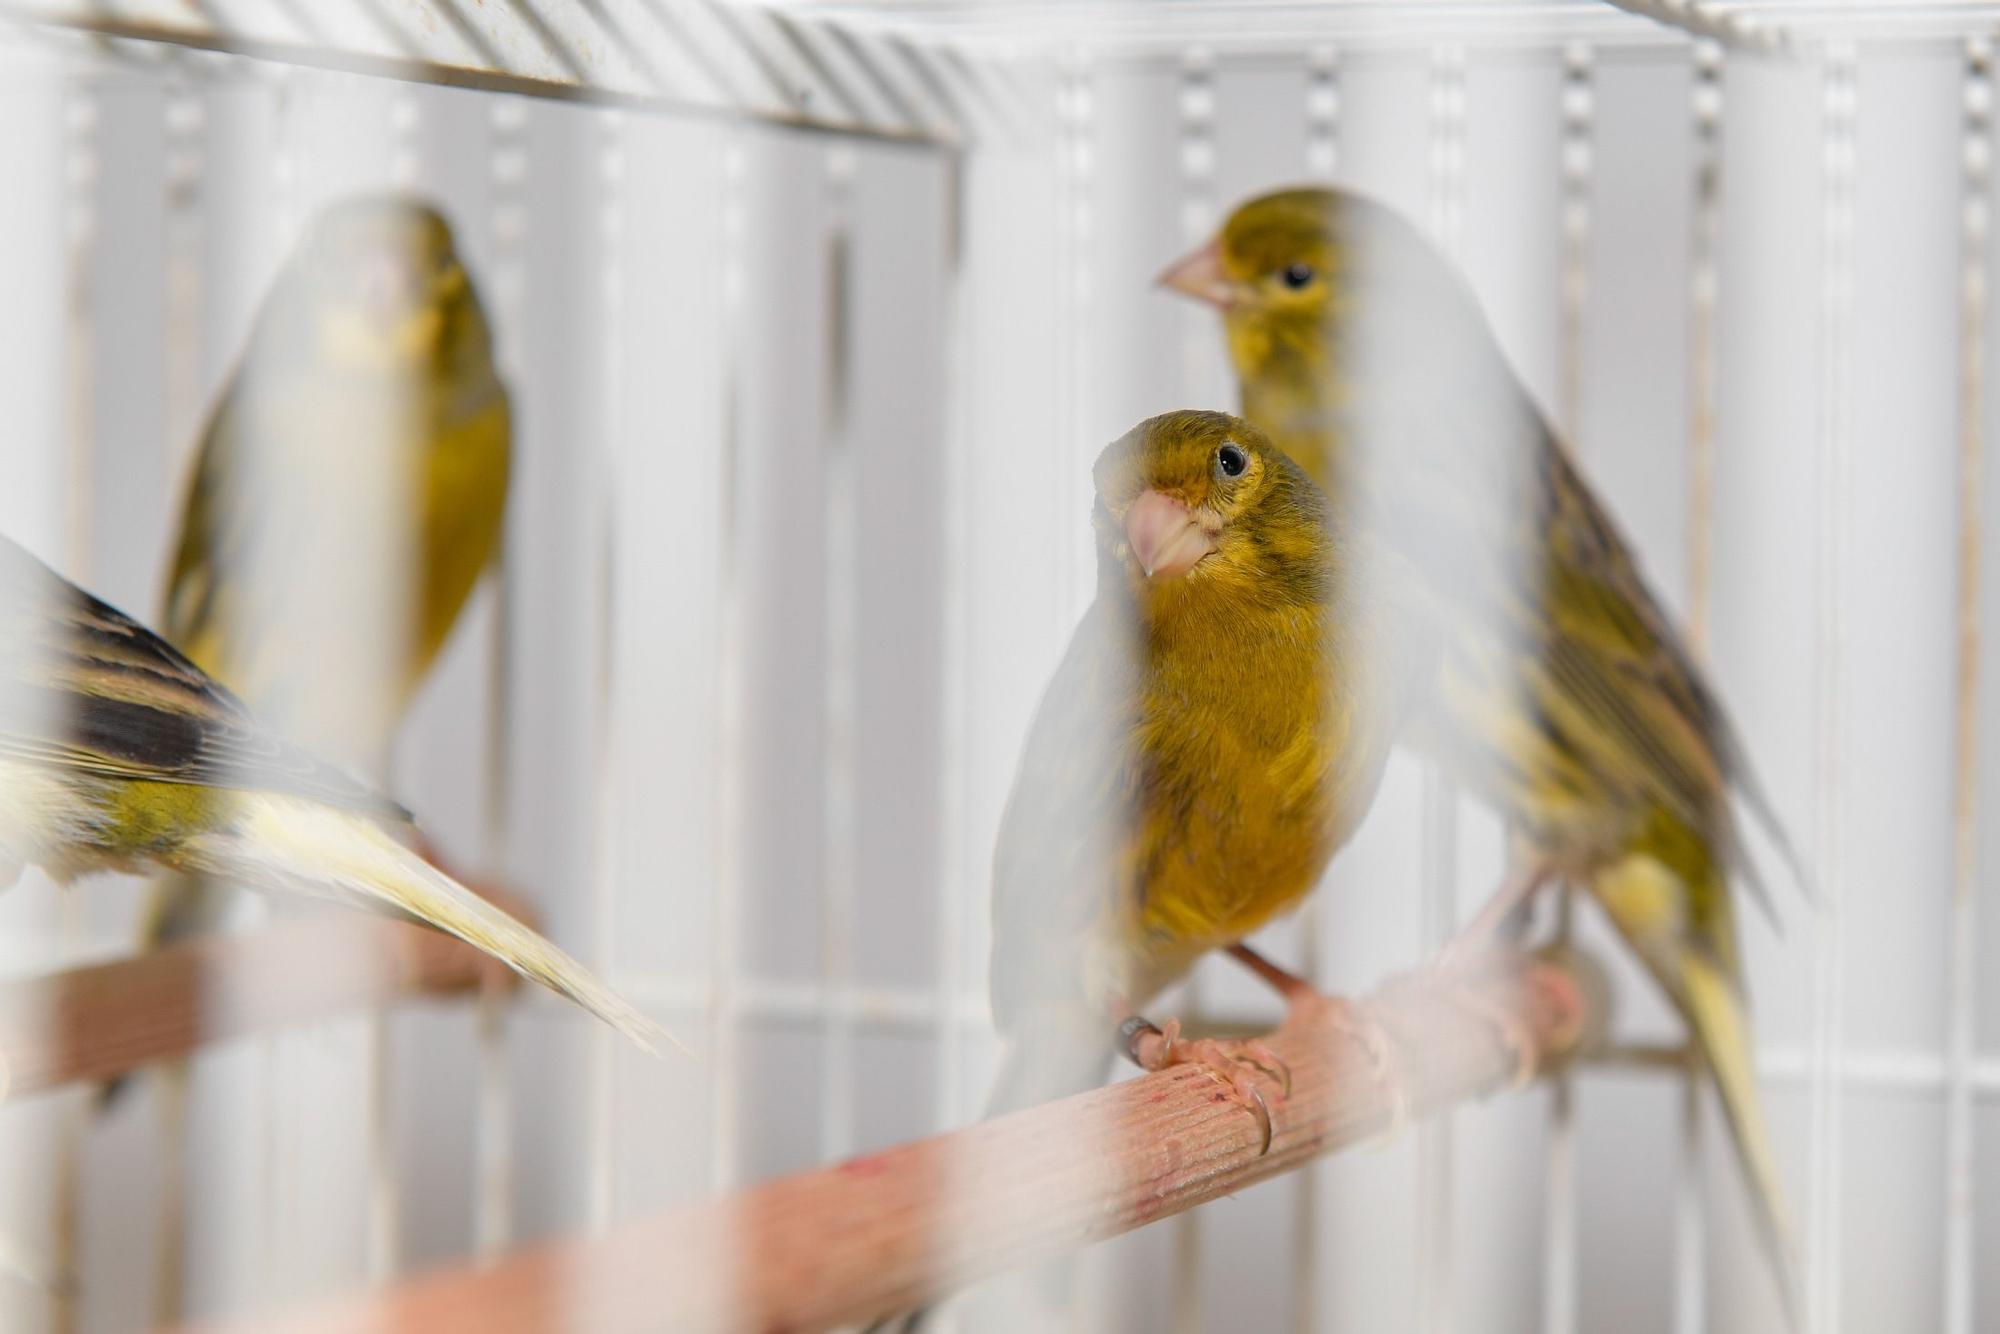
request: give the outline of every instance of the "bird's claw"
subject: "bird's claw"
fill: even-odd
[[[1281,1099],[1289,1099],[1292,1091],[1292,1078],[1289,1065],[1280,1060],[1273,1066],[1256,1063],[1259,1069],[1277,1079],[1281,1087]]]
[[[1274,1136],[1274,1120],[1268,1104],[1261,1091],[1252,1085],[1249,1090],[1250,1097],[1254,1100],[1261,1127],[1261,1136],[1258,1157],[1265,1156],[1270,1150]]]
[[[1179,1020],[1169,1020],[1163,1028],[1135,1015],[1124,1022],[1120,1029],[1128,1057],[1144,1070],[1159,1071],[1179,1065],[1191,1065],[1230,1091],[1231,1096],[1258,1120],[1260,1131],[1259,1157],[1268,1153],[1275,1137],[1275,1120],[1268,1100],[1250,1071],[1254,1071],[1281,1087],[1280,1102],[1291,1095],[1290,1067],[1258,1039],[1224,1041],[1217,1039],[1181,1041]]]

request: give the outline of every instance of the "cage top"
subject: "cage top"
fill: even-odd
[[[771,0],[788,10],[830,17],[862,27],[930,33],[968,41],[1044,47],[1056,43],[1143,54],[1197,46],[1224,52],[1295,51],[1302,46],[1418,46],[1445,43],[1487,46],[1587,43],[1612,47],[1672,44],[1705,39],[1743,50],[1806,50],[1832,42],[1968,40],[2000,33],[2000,5],[1987,0]]]
[[[1197,47],[1232,54],[1297,52],[1302,47],[1383,47],[1436,45],[1529,46],[1576,42],[1628,45],[1660,44],[1701,36],[1747,46],[1770,41],[1777,32],[1762,16],[1729,17],[1708,0],[1456,0],[773,0],[780,6],[875,30],[903,30],[977,44],[998,44],[1014,50],[1077,46],[1101,54],[1149,55]]]
[[[1583,44],[1610,49],[1705,42],[1739,51],[1805,53],[1838,42],[1981,40],[2000,30],[2000,0],[522,0],[500,5],[476,0],[317,0],[310,6],[249,0],[0,0],[0,18],[16,34],[87,34],[141,60],[189,49],[228,52],[272,63],[320,65],[391,77],[687,113],[725,115],[836,133],[947,146],[972,143],[1046,116],[1046,90],[1031,71],[1064,56],[1299,55],[1354,48],[1543,47]]]
[[[10,40],[74,45],[78,35],[128,61],[170,59],[188,50],[226,53],[270,64],[318,66],[392,78],[684,114],[722,115],[843,134],[931,144],[968,143],[1028,115],[1031,101],[1001,52],[970,59],[955,42],[913,39],[905,31],[733,0],[427,0],[313,0],[311,5],[244,0],[0,0],[0,26]]]

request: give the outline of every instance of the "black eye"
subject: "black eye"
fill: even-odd
[[[1216,456],[1217,466],[1224,476],[1233,478],[1241,476],[1247,468],[1248,459],[1244,450],[1233,443],[1226,443],[1218,450]]]
[[[1287,288],[1298,291],[1308,286],[1314,281],[1316,274],[1312,266],[1304,263],[1293,263],[1281,271],[1280,279]]]

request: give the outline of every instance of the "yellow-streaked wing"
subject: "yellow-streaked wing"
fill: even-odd
[[[405,818],[399,808],[344,773],[265,733],[237,699],[159,637],[129,617],[63,580],[18,546],[0,538],[0,752],[41,765],[102,778],[287,793],[390,819]]]
[[[1611,824],[1624,813],[1659,805],[1710,840],[1726,865],[1739,851],[1727,801],[1730,785],[1750,783],[1733,731],[1630,555],[1629,544],[1517,385],[1495,375],[1478,394],[1431,403],[1398,439],[1416,445],[1388,466],[1410,469],[1379,487],[1377,522],[1422,571],[1444,633],[1446,675],[1457,674],[1455,708],[1469,711],[1495,753],[1482,761],[1509,806],[1523,815],[1605,822],[1599,833],[1607,846],[1626,836]],[[1476,461],[1437,452],[1465,439],[1496,446]],[[1484,412],[1483,432],[1458,413]],[[1434,470],[1426,482],[1414,469]]]

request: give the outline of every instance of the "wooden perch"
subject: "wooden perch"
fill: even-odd
[[[452,937],[399,921],[347,912],[321,912],[249,932],[202,938],[151,953],[40,977],[0,982],[0,1097],[37,1092],[75,1081],[97,1081],[208,1045],[354,1011],[413,994],[467,991],[506,970]]]
[[[1430,973],[1389,986],[1359,1008],[1394,1044],[1387,1067],[1328,1009],[1278,1031],[1269,1045],[1291,1067],[1292,1096],[1273,1106],[1277,1135],[1261,1157],[1257,1121],[1198,1069],[1173,1069],[765,1185],[603,1234],[522,1251],[489,1267],[448,1272],[286,1322],[263,1317],[240,1328],[318,1334],[361,1328],[382,1331],[809,1331],[856,1323],[940,1299],[973,1280],[1128,1231],[1299,1167],[1316,1155],[1361,1143],[1392,1129],[1395,1079],[1412,1119],[1491,1093],[1570,1058],[1602,1029],[1605,988],[1580,957],[1504,954],[1474,960],[1447,979]]]

